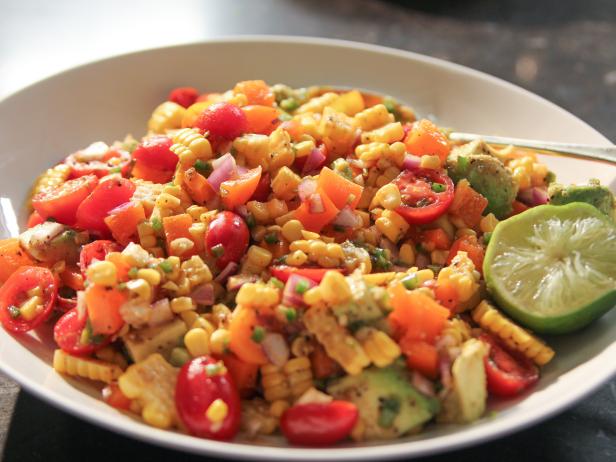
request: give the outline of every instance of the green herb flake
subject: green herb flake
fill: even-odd
[[[280,102],[280,106],[284,111],[291,112],[298,108],[299,107],[299,103],[294,98],[290,97],[285,99]]]
[[[384,97],[382,103],[385,106],[388,111],[389,112],[395,115],[398,111],[397,112],[397,107],[398,103],[397,102],[394,98],[390,97]]]
[[[290,322],[292,322],[296,320],[297,318],[297,311],[293,308],[287,308],[285,312],[285,316],[287,321]]]
[[[256,221],[254,217],[250,212],[246,217],[245,220],[247,225],[249,229],[253,229],[256,225]]]
[[[132,279],[133,279],[137,278],[138,272],[138,268],[136,267],[131,267],[128,272],[128,276]]]
[[[10,305],[7,309],[11,318],[14,319],[18,318],[21,314],[20,310],[17,306],[13,305]]]
[[[195,169],[200,173],[206,175],[212,172],[213,168],[210,162],[203,161],[202,159],[197,159],[194,165]]]
[[[155,217],[150,220],[152,228],[154,231],[158,232],[162,230],[162,223],[160,219],[156,217]]]
[[[263,340],[265,336],[265,330],[264,328],[260,326],[256,326],[253,331],[251,338],[255,343],[261,343]]]
[[[269,244],[277,244],[279,241],[279,239],[276,233],[274,232],[273,232],[265,235],[264,238],[265,242]]]
[[[418,286],[419,282],[415,274],[410,274],[412,275],[407,276],[401,280],[401,281],[403,285],[406,289],[411,290],[416,289]]]
[[[284,288],[284,284],[282,281],[275,277],[271,277],[269,280],[269,283],[273,286],[279,289],[283,289]]]
[[[309,288],[309,284],[306,280],[302,279],[303,280],[298,281],[295,287],[295,292],[299,294],[304,294]]]
[[[208,377],[216,376],[217,375],[222,371],[222,367],[220,363],[216,363],[212,364],[209,364],[205,366],[205,371]]]
[[[445,191],[446,190],[446,186],[440,183],[432,183],[431,187],[432,191],[433,191],[437,193],[441,193]]]
[[[109,171],[110,174],[121,173],[121,167],[113,167],[115,168],[111,168]]]
[[[158,265],[161,270],[166,273],[171,273],[173,270],[173,268],[170,262],[166,261],[163,261]]]
[[[176,367],[181,367],[187,362],[191,359],[190,355],[185,348],[176,347],[171,350],[169,359],[171,364]]]
[[[217,244],[211,248],[211,253],[215,258],[219,258],[223,256],[225,252],[224,246],[221,244]]]

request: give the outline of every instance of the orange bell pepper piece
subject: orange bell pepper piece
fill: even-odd
[[[256,105],[273,106],[275,99],[274,95],[270,87],[262,80],[251,80],[247,81],[242,81],[237,83],[233,89],[234,93],[241,93],[245,95],[249,105]]]
[[[452,215],[461,219],[470,227],[474,227],[479,223],[482,218],[482,214],[488,204],[488,200],[482,195],[474,190],[465,178],[456,185],[454,193],[454,198],[451,204],[448,212]]]
[[[134,166],[131,173],[133,177],[156,183],[166,183],[170,181],[173,176],[174,171],[168,170],[163,170],[155,169],[147,165],[142,162],[137,161]]]
[[[446,250],[450,248],[451,244],[451,240],[444,230],[440,228],[434,229],[428,229],[422,232],[422,242],[426,248],[431,249]]]
[[[268,360],[261,346],[252,339],[254,330],[257,325],[257,317],[255,311],[244,307],[239,306],[234,309],[229,325],[230,337],[229,348],[239,359],[249,364],[262,365],[267,364]]]
[[[233,379],[235,385],[239,390],[241,395],[247,395],[255,388],[257,380],[259,365],[245,362],[232,353],[228,353],[220,357],[225,366],[229,371]]]
[[[113,252],[108,254],[105,258],[108,261],[112,262],[116,267],[117,277],[120,282],[126,282],[129,278],[128,274],[131,268],[131,267],[124,259],[120,252]]]
[[[18,237],[0,240],[0,284],[3,284],[19,267],[35,265],[34,260],[21,248]]]
[[[413,124],[411,129],[405,138],[404,143],[408,151],[412,154],[417,156],[430,155],[437,155],[440,159],[443,165],[451,149],[449,142],[445,136],[439,131],[437,126],[427,119],[421,119]]]
[[[323,208],[323,212],[311,212],[310,199],[305,200],[294,212],[294,217],[301,222],[305,229],[315,232],[319,232],[338,215],[339,210],[330,198],[322,189],[318,187],[316,193],[320,195]]]
[[[407,366],[411,369],[416,370],[425,376],[431,379],[436,379],[438,375],[439,363],[438,353],[435,346],[425,341],[413,339],[405,336],[400,342],[400,348],[402,352],[406,357]]]
[[[124,320],[120,314],[120,307],[127,301],[127,296],[122,292],[116,289],[95,284],[90,284],[85,292],[85,298],[88,316],[94,334],[113,334],[120,330],[124,324]]]
[[[234,210],[236,206],[243,205],[251,198],[258,186],[262,171],[261,165],[256,168],[250,170],[236,179],[228,180],[221,183],[220,188],[220,193],[222,202],[226,209],[230,210]]]
[[[351,209],[355,209],[360,200],[363,191],[363,187],[339,175],[327,167],[323,167],[318,178],[318,185],[332,201],[338,209],[342,209],[344,206],[349,205]]]
[[[204,176],[197,172],[195,168],[191,167],[184,172],[183,180],[189,194],[194,201],[202,205],[209,200],[215,197],[216,193],[210,184]]]
[[[84,281],[83,276],[80,269],[77,265],[71,265],[66,267],[64,271],[59,274],[60,281],[66,286],[76,291],[83,290],[84,288]]]
[[[111,232],[113,237],[122,245],[126,245],[133,240],[137,238],[137,225],[146,219],[144,208],[141,202],[128,202],[110,211],[108,216],[104,220]]]
[[[458,251],[463,251],[467,252],[469,259],[473,261],[476,270],[481,273],[483,262],[485,255],[485,251],[482,245],[478,241],[476,236],[470,236],[463,236],[456,240],[453,244],[448,255],[447,264],[450,264],[454,257],[457,255]]]
[[[167,251],[169,255],[174,255],[178,256],[179,254],[173,251],[170,244],[176,239],[181,238],[186,238],[192,240],[194,239],[188,230],[193,223],[192,217],[187,213],[166,217],[163,218],[163,228],[167,245]],[[189,257],[197,253],[197,247],[196,245],[181,254],[183,258]]]
[[[249,105],[242,108],[247,120],[247,127],[246,132],[249,133],[269,135],[281,122],[279,118],[279,109],[270,106],[258,105]]]

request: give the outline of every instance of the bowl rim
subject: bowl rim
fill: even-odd
[[[369,446],[316,448],[262,446],[244,443],[222,442],[197,438],[171,431],[157,429],[136,421],[114,420],[103,414],[95,413],[55,391],[43,386],[5,363],[0,363],[0,369],[24,388],[42,400],[77,417],[116,433],[152,444],[193,453],[245,459],[266,458],[273,460],[355,460],[359,459],[417,457],[450,451],[487,442],[521,430],[545,420],[564,410],[595,391],[616,375],[616,362],[612,368],[605,367],[593,376],[592,384],[576,388],[563,397],[549,401],[508,419],[494,421],[487,427],[474,427],[468,424],[464,430],[423,440],[395,441]],[[596,138],[612,144],[610,140],[578,117],[554,103],[532,92],[505,80],[466,66],[419,53],[373,44],[347,40],[306,36],[265,35],[231,35],[181,43],[165,46],[147,47],[125,53],[118,53],[71,67],[41,78],[0,98],[0,105],[48,80],[58,79],[69,73],[102,63],[145,53],[194,46],[223,43],[299,44],[351,49],[413,60],[459,75],[464,75],[498,85],[510,91],[535,100],[566,116],[571,117],[591,131]],[[579,366],[598,360],[602,352]],[[254,452],[258,448],[264,452],[262,456]]]

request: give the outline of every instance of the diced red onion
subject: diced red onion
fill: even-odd
[[[307,289],[317,286],[316,282],[315,282],[310,279],[296,274],[291,274],[287,281],[283,292],[282,303],[287,306],[300,307],[304,306],[303,295],[297,292],[297,286],[302,280],[307,285]]]
[[[237,172],[239,176],[244,175],[244,174],[249,172],[249,169],[243,166],[237,166]]]
[[[336,225],[353,229],[361,228],[363,225],[363,221],[360,216],[355,213],[349,206],[344,206],[340,211],[332,223]]]
[[[320,169],[326,161],[326,156],[323,151],[323,147],[313,148],[308,156],[302,170],[302,176]]]
[[[290,354],[288,346],[283,336],[279,333],[268,332],[265,335],[261,343],[264,352],[270,362],[276,366],[281,367],[287,362]]]
[[[322,213],[325,211],[322,199],[319,193],[315,193],[310,196],[308,200],[309,202],[309,209],[311,213]]]
[[[433,397],[435,396],[434,385],[433,383],[421,374],[415,371],[413,371],[411,379],[412,384],[417,390],[425,395]]]
[[[221,183],[237,176],[237,168],[235,160],[231,154],[227,153],[213,162],[212,165],[214,169],[207,180],[215,191],[218,193]]]
[[[533,187],[520,191],[518,194],[518,199],[527,205],[532,207],[549,203],[549,196],[547,192],[544,188],[537,187]]]
[[[191,293],[190,296],[195,303],[199,305],[213,305],[215,300],[214,293],[214,289],[212,284],[208,283],[197,286]]]
[[[217,282],[221,283],[221,284],[225,282],[229,276],[235,274],[239,267],[238,263],[234,262],[229,262],[225,267],[218,275],[214,280]]]
[[[298,192],[300,200],[303,201],[307,199],[311,195],[315,193],[317,188],[317,183],[312,177],[307,177],[302,180],[298,186]]]
[[[416,257],[415,266],[419,268],[420,269],[425,269],[431,262],[429,256],[421,252],[419,252]]]
[[[170,307],[169,299],[164,298],[159,300],[152,304],[151,309],[151,313],[148,322],[149,326],[156,326],[164,324],[172,320],[174,315]]]
[[[414,170],[420,168],[421,161],[421,157],[415,156],[411,154],[406,153],[404,159],[402,166],[403,169]]]
[[[241,275],[234,275],[230,276],[227,282],[227,290],[229,291],[240,290],[241,286],[247,283],[253,282],[257,282],[259,278],[255,275],[239,274]]]

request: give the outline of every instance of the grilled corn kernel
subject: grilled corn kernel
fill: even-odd
[[[221,328],[214,330],[209,340],[210,344],[210,348],[213,354],[220,355],[224,354],[227,350],[230,342],[230,332],[226,329]]]
[[[320,237],[321,236],[317,233],[311,231],[305,230],[301,230],[301,233],[304,239],[306,240],[310,240],[319,239]]]
[[[269,265],[273,257],[272,253],[268,250],[258,246],[252,245],[248,250],[247,254],[247,258],[249,262],[259,267],[264,268]]]
[[[159,284],[161,280],[161,276],[159,272],[154,269],[147,268],[145,269],[139,269],[137,273],[137,277],[143,279],[148,282],[151,286],[155,286]]]
[[[390,240],[395,243],[399,241],[409,229],[409,225],[404,218],[403,218],[393,210],[384,210],[381,217],[376,220],[376,228]]]
[[[117,271],[116,267],[112,262],[106,261],[97,261],[88,266],[86,273],[88,280],[96,284],[107,286],[114,286],[117,282]]]
[[[308,156],[315,147],[315,144],[313,140],[305,140],[307,141],[302,141],[294,145],[296,157],[299,158]]]
[[[181,318],[184,322],[187,328],[192,328],[195,323],[200,316],[196,311],[189,310],[191,311],[184,311],[179,313],[179,314]]]
[[[362,144],[377,142],[381,142],[389,144],[403,139],[404,135],[404,131],[400,122],[393,122],[371,131],[362,133],[361,138]]]
[[[421,168],[432,169],[440,169],[441,167],[441,161],[439,157],[440,156],[432,155],[425,155],[420,157],[420,166]]]
[[[300,250],[296,250],[285,257],[285,263],[291,266],[302,266],[308,260],[308,256],[304,252]]]
[[[25,320],[30,321],[36,317],[41,310],[42,306],[43,300],[41,296],[35,295],[30,298],[20,305],[19,310],[19,316]]]
[[[391,183],[388,183],[379,189],[374,197],[370,208],[380,205],[386,209],[391,210],[398,208],[401,204],[401,195],[399,190],[397,186]]]
[[[489,213],[488,215],[484,216],[481,220],[479,224],[480,228],[481,231],[485,233],[489,232],[493,232],[495,228],[499,221],[494,215],[493,213]]]
[[[171,300],[171,310],[175,313],[180,313],[186,311],[194,310],[196,307],[192,299],[189,297],[182,296],[184,297],[177,297]]]
[[[322,293],[320,287],[318,286],[310,289],[304,293],[303,298],[304,302],[309,305],[314,305],[322,301],[323,299]]]
[[[126,287],[129,292],[130,299],[134,301],[150,302],[152,295],[152,290],[150,285],[144,279],[138,278],[139,279],[130,280],[126,282]]]
[[[289,200],[296,196],[298,186],[302,179],[288,167],[284,166],[277,173],[271,183],[272,190],[276,197],[285,200]]]
[[[142,267],[145,266],[150,258],[149,253],[139,245],[131,242],[127,246],[122,252],[122,255],[128,264],[132,266]]]
[[[275,417],[280,418],[282,415],[290,406],[289,402],[285,400],[276,400],[271,403],[269,410],[270,415],[274,416]]]
[[[182,123],[182,119],[187,110],[178,104],[170,101],[166,101],[155,108],[148,122],[148,129],[155,133],[164,134],[167,130],[180,128]]]
[[[209,339],[209,335],[204,329],[200,328],[193,328],[186,333],[184,337],[184,343],[188,351],[192,357],[196,357],[210,354]]]
[[[356,333],[356,337],[360,342],[366,354],[375,365],[380,368],[388,366],[401,355],[401,350],[397,343],[388,336],[385,332],[372,328],[362,328]]]
[[[352,295],[351,289],[345,277],[337,271],[328,271],[323,278],[319,286],[322,298],[327,303],[333,305],[343,303],[349,300]]]
[[[416,255],[413,243],[404,243],[400,248],[399,254],[399,258],[400,262],[406,265],[410,266],[415,264]]]
[[[354,115],[354,119],[359,127],[363,130],[372,130],[383,126],[394,121],[394,117],[382,103],[368,108]]]
[[[295,219],[291,219],[285,223],[282,227],[281,232],[283,237],[290,243],[291,243],[297,240],[301,240],[303,236],[302,237],[301,231],[303,230],[303,226],[300,221]]]
[[[279,303],[280,297],[280,292],[276,288],[257,283],[247,283],[242,285],[236,296],[236,302],[241,305],[257,307],[262,307],[273,306]]]
[[[208,407],[206,411],[206,416],[208,420],[215,424],[220,423],[227,417],[229,409],[227,403],[219,398],[211,403]]]

